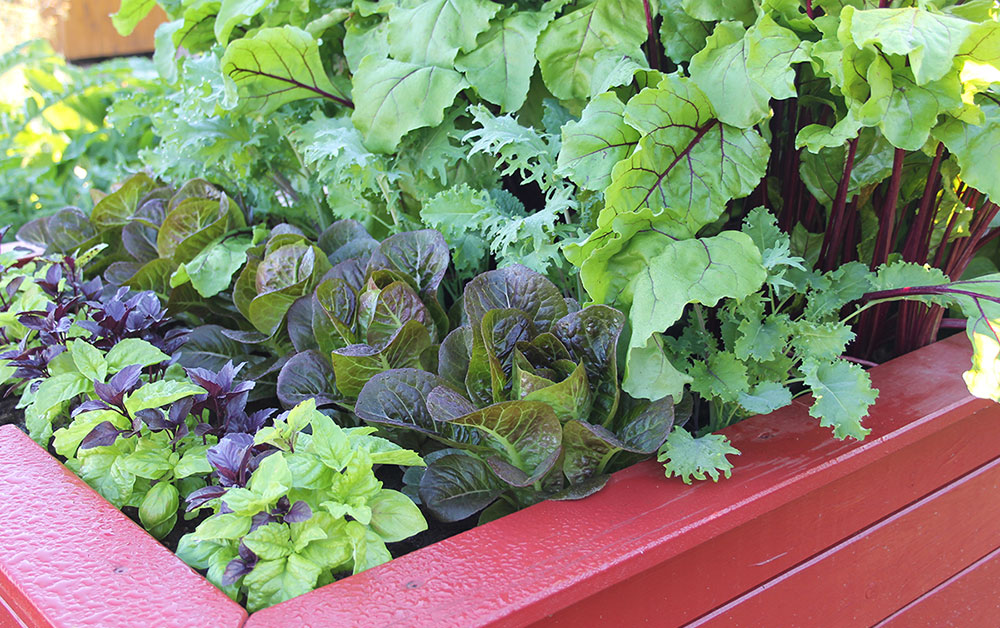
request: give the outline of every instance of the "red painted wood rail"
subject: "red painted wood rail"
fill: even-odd
[[[731,480],[690,486],[663,478],[661,466],[648,462],[616,474],[606,489],[582,501],[543,503],[255,614],[246,621],[247,628],[329,626],[419,626],[436,627],[699,625],[862,626],[878,622],[890,626],[1000,626],[1000,406],[970,397],[960,376],[969,364],[968,340],[956,336],[874,369],[871,376],[882,393],[866,424],[874,430],[864,443],[834,441],[800,403],[725,430],[742,452]],[[197,593],[178,593],[174,577],[137,577],[153,588],[144,593],[137,582],[123,601],[121,584],[98,570],[105,583],[93,585],[82,599],[64,594],[65,584],[87,578],[51,556],[58,550],[63,501],[83,501],[100,510],[100,519],[89,519],[89,533],[71,537],[69,553],[119,555],[102,548],[106,528],[139,549],[150,571],[207,585],[144,533],[71,476],[42,451],[0,430],[0,485],[0,499],[9,500],[4,461],[16,459],[6,443],[13,437],[22,456],[45,460],[13,474],[24,483],[37,474],[59,476],[62,488],[45,498],[58,522],[30,524],[48,531],[50,546],[22,544],[25,558],[13,563],[5,550],[7,525],[24,526],[26,520],[0,512],[0,596],[31,626],[33,608],[42,608],[47,585],[40,586],[25,565],[33,565],[59,595],[44,608],[58,607],[63,622],[37,625],[115,625],[78,620],[104,606],[142,608],[173,598],[194,617],[190,625],[230,626],[210,615],[235,606],[194,587]],[[12,581],[23,590],[21,597],[9,598]],[[12,578],[9,562],[23,569]],[[6,628],[4,610],[0,605],[0,628]],[[136,621],[132,625],[174,625]],[[166,579],[173,595],[163,593]]]
[[[246,612],[176,557],[13,426],[0,427],[0,599],[0,628],[26,625],[32,628],[204,627],[223,628],[242,626],[246,618]]]

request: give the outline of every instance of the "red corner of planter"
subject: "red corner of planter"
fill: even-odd
[[[0,599],[9,608],[0,607],[0,625],[8,626],[12,619],[32,627],[112,628],[117,627],[240,627],[246,619],[246,612],[174,555],[13,426],[0,427],[0,494],[4,499],[0,512]]]
[[[725,430],[741,453],[730,481],[687,486],[676,480],[664,480],[661,467],[651,461],[617,473],[603,491],[578,502],[545,502],[252,615],[246,627],[353,625],[374,626],[394,625],[446,627],[552,625],[678,625],[698,618],[1000,455],[999,408],[994,404],[969,396],[960,374],[969,367],[970,348],[964,336],[937,343],[871,371],[881,395],[866,423],[873,431],[863,443],[837,441],[798,403],[767,416],[755,417]]]

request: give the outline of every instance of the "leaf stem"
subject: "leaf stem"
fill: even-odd
[[[858,135],[850,143],[842,177],[840,181],[828,223],[820,255],[821,267],[823,271],[833,270],[839,258],[836,244],[842,242],[844,229],[846,203],[851,174],[854,164],[859,139]]]
[[[648,36],[646,53],[651,68],[658,71],[661,69],[660,59],[661,55],[659,41],[655,32],[654,23],[649,0],[643,0],[643,6],[645,14],[646,26]]]

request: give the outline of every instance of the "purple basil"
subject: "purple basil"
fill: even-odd
[[[117,428],[109,421],[104,421],[95,426],[87,436],[80,442],[80,449],[89,449],[95,447],[113,445],[122,431]]]

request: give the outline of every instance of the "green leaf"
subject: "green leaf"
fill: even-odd
[[[750,0],[682,0],[682,9],[686,14],[695,19],[704,21],[737,20],[746,22],[748,17],[753,21],[754,5]]]
[[[92,381],[78,373],[63,373],[43,380],[35,392],[31,405],[32,410],[39,413],[43,413],[76,396],[94,390]]]
[[[317,41],[305,31],[294,26],[288,25],[278,28],[262,28],[251,36],[238,39],[229,44],[221,61],[222,72],[234,82],[243,110],[267,115],[286,103],[301,99],[320,96],[345,105],[349,102],[328,78],[320,57]]]
[[[202,521],[191,535],[192,540],[238,539],[246,535],[250,528],[252,522],[251,517],[232,513],[216,514]]]
[[[138,202],[153,189],[157,186],[156,182],[142,172],[128,179],[119,189],[103,198],[95,205],[90,217],[91,223],[100,230],[124,226],[136,211]],[[150,1],[150,6],[154,3]]]
[[[993,101],[984,99],[980,106],[985,116],[985,122],[981,125],[976,125],[950,117],[945,119],[934,131],[934,137],[940,140],[955,157],[961,169],[961,179],[970,186],[984,193],[992,199],[1000,199],[1000,177],[997,177],[995,168],[991,162],[1000,149],[1000,106]]]
[[[563,453],[562,471],[571,484],[577,484],[602,473],[613,456],[622,449],[623,445],[616,436],[601,426],[592,425],[584,421],[574,420],[566,423],[563,427]]]
[[[662,19],[660,31],[660,39],[667,57],[677,64],[690,61],[691,57],[704,48],[707,37],[711,34],[712,30],[711,24],[691,17],[683,10],[681,0],[660,0],[660,15]]]
[[[875,44],[885,53],[908,56],[917,84],[922,85],[940,78],[951,69],[953,60],[971,33],[975,24],[959,18],[932,12],[917,7],[857,10],[852,6],[846,6],[841,13],[842,31],[848,29],[858,48]]]
[[[709,99],[721,121],[739,128],[748,128],[765,119],[770,113],[770,99],[787,99],[797,95],[794,84],[795,70],[792,64],[809,60],[809,43],[801,41],[793,31],[779,26],[768,14],[762,14],[755,25],[747,31],[737,22],[723,22],[718,24],[703,49],[693,56],[690,63],[691,79]]]
[[[950,74],[941,79],[918,86],[909,67],[890,70],[886,64],[885,69],[890,77],[891,87],[887,86],[888,96],[876,113],[878,126],[893,146],[912,151],[920,150],[928,140],[932,128],[936,126],[939,115],[962,106],[962,87],[957,75]],[[880,58],[876,58],[873,65],[886,63]],[[873,94],[876,88],[872,85]]]
[[[214,33],[220,44],[225,45],[229,42],[229,36],[234,27],[247,22],[263,10],[269,4],[269,0],[222,0],[219,10],[214,22]]]
[[[476,36],[488,28],[490,20],[501,7],[496,3],[485,0],[404,0],[389,9],[389,49],[394,60],[428,66],[452,67],[459,50],[470,51],[477,47]]]
[[[872,290],[874,275],[865,264],[858,262],[851,262],[842,265],[835,270],[824,274],[824,278],[829,281],[823,283],[822,289],[811,291],[808,295],[808,300],[805,312],[806,317],[811,320],[820,320],[831,315],[836,315],[843,306],[862,297],[866,293]]]
[[[423,204],[420,213],[421,221],[441,232],[450,246],[457,272],[468,274],[473,274],[482,268],[487,251],[487,244],[482,237],[478,222],[478,215],[486,209],[490,203],[489,195],[484,190],[476,190],[463,183],[442,191]]]
[[[373,151],[388,153],[395,151],[404,135],[415,129],[443,123],[445,109],[452,104],[456,95],[466,86],[465,78],[454,70],[368,56],[362,60],[353,78],[353,91],[356,100],[352,120],[363,136],[366,145]]]
[[[634,49],[640,57],[638,49],[647,37],[644,12],[641,2],[622,3],[615,0],[595,0],[563,15],[549,24],[538,40],[536,54],[545,84],[554,95],[561,99],[588,98],[597,55],[601,50],[612,48]]]
[[[493,23],[489,29],[480,36],[474,50],[457,58],[455,66],[466,78],[483,99],[500,106],[503,113],[517,111],[524,103],[528,93],[530,80],[535,64],[534,52],[539,34],[547,22],[548,16],[541,13],[521,11]]]
[[[282,558],[292,553],[292,545],[289,525],[271,522],[257,528],[245,536],[242,541],[248,548],[264,560],[273,560]]]
[[[591,388],[588,382],[587,372],[582,363],[565,379],[552,385],[535,389],[521,398],[526,401],[537,401],[545,403],[553,410],[562,423],[573,419],[586,420],[589,416],[593,401],[590,392]]]
[[[109,421],[117,427],[122,427],[123,417],[117,412],[110,410],[100,410],[81,413],[74,417],[68,426],[56,429],[53,435],[52,446],[56,453],[66,458],[72,458],[76,456],[78,447],[82,441],[93,429],[97,425],[105,421]]]
[[[661,240],[659,249],[647,259],[648,269],[632,281],[632,307],[630,313],[632,333],[623,389],[638,398],[656,399],[669,395],[679,398],[684,378],[671,377],[670,369],[662,366],[650,372],[648,363],[657,350],[652,344],[655,335],[679,320],[686,304],[694,302],[713,307],[722,297],[741,299],[756,291],[766,278],[759,251],[747,235],[739,232],[727,231],[710,238],[674,241],[666,237]],[[638,350],[643,360],[643,371],[637,371],[632,361],[632,353]],[[650,380],[650,373],[661,375],[657,380]]]
[[[790,390],[778,382],[765,381],[755,385],[750,393],[741,391],[738,396],[738,402],[747,411],[754,414],[767,414],[792,403],[792,398]]]
[[[73,359],[75,365],[80,374],[90,380],[96,380],[103,383],[107,375],[109,366],[102,352],[85,341],[78,339],[71,341],[68,345],[68,350]]]
[[[792,323],[792,330],[791,341],[797,355],[810,357],[821,360],[834,360],[843,354],[848,343],[854,339],[855,334],[846,324],[839,321],[820,323],[801,319]]]
[[[279,452],[266,457],[252,476],[249,486],[250,490],[268,503],[272,503],[282,496],[286,494],[293,484],[293,478],[283,453]]]
[[[228,197],[223,201],[193,197],[182,201],[167,214],[157,234],[156,243],[157,250],[161,258],[173,258],[178,262],[188,262],[193,258],[207,245],[224,234],[228,229],[232,210]]]
[[[373,464],[390,464],[402,466],[426,466],[418,453],[404,448],[386,439],[369,435],[359,435],[352,430],[348,430],[352,448],[365,450],[371,458]]]
[[[617,163],[628,156],[638,143],[640,133],[625,123],[624,116],[625,107],[614,93],[604,93],[592,99],[584,109],[580,120],[567,123],[562,129],[562,144],[558,159],[557,174],[566,176],[576,184],[586,189],[603,191],[611,181],[612,170]]]
[[[808,359],[803,361],[801,369],[805,377],[805,382],[814,396],[814,402],[809,411],[810,415],[820,419],[821,426],[834,428],[834,437],[842,439],[850,437],[861,441],[871,430],[862,426],[861,421],[868,414],[868,410],[877,397],[878,391],[872,388],[869,375],[860,366],[841,360],[826,362]]]
[[[174,466],[170,459],[171,450],[161,442],[155,442],[146,437],[140,439],[135,451],[122,459],[123,469],[136,476],[152,480],[159,479],[172,470]]]
[[[972,367],[962,375],[970,392],[977,397],[1000,400],[1000,305],[994,299],[1000,299],[1000,274],[992,274],[965,281],[953,282],[948,286],[966,293],[954,295],[952,301],[957,304],[968,319],[966,331],[973,347]]]
[[[243,584],[248,588],[247,609],[253,612],[303,594],[315,588],[318,580],[323,570],[315,563],[297,554],[293,554],[287,557],[275,560],[261,560],[256,566],[243,580]]]
[[[191,476],[206,476],[212,473],[213,469],[206,456],[206,451],[212,445],[202,445],[191,448],[184,452],[180,459],[174,467],[174,474],[176,478],[180,479]]]
[[[432,343],[427,327],[412,319],[404,324],[385,347],[379,348],[364,344],[355,344],[334,351],[332,357],[335,379],[339,390],[345,395],[352,398],[357,397],[366,383],[377,374],[391,369],[412,368],[421,368],[421,355]]]
[[[477,429],[485,435],[485,444],[498,453],[507,462],[530,476],[536,475],[546,464],[550,467],[554,460],[551,455],[560,448],[562,433],[560,422],[552,409],[546,403],[527,401],[511,401],[498,403],[450,421],[450,423]]]
[[[137,338],[126,338],[114,345],[106,356],[108,371],[113,372],[118,372],[126,366],[137,364],[144,367],[159,364],[171,358],[148,342]]]
[[[377,496],[368,502],[372,512],[370,526],[386,543],[401,541],[427,529],[427,523],[419,509],[410,498],[402,493],[391,490],[382,490]]]
[[[177,488],[169,482],[160,482],[154,485],[146,494],[138,510],[141,523],[154,537],[161,539],[168,535],[176,523],[179,505],[179,494]]]
[[[691,237],[703,226],[715,221],[723,212],[728,201],[749,194],[763,177],[770,148],[757,131],[739,129],[717,121],[709,100],[690,79],[670,74],[655,88],[647,88],[631,99],[625,109],[625,121],[645,135],[632,155],[615,166],[612,172],[612,183],[605,192],[607,203],[599,218],[598,226],[606,226],[618,215],[648,207],[668,219],[668,233],[677,237]]]
[[[727,478],[731,477],[732,463],[727,459],[727,455],[740,455],[739,451],[731,446],[726,436],[719,434],[709,434],[696,438],[681,427],[676,427],[659,450],[657,460],[664,463],[666,477],[679,477],[687,484],[691,484],[691,479],[704,480],[709,476],[717,483],[721,472]]]
[[[739,336],[733,346],[734,354],[741,360],[753,359],[761,362],[770,361],[782,353],[788,341],[791,331],[789,317],[783,314],[773,314],[762,318],[747,318],[740,322],[738,329]]]
[[[135,28],[149,13],[156,5],[156,0],[121,0],[120,6],[118,11],[110,15],[113,26],[123,38],[130,35]]]
[[[326,466],[339,472],[345,468],[350,461],[352,451],[350,442],[344,430],[334,423],[332,419],[314,411],[310,421],[313,431],[313,437],[310,441],[309,447]]]
[[[134,416],[138,412],[145,409],[158,408],[165,406],[183,398],[206,393],[205,389],[192,383],[170,380],[158,380],[144,385],[129,395],[125,401],[125,406],[129,413]]]
[[[246,253],[252,246],[252,241],[248,238],[229,238],[204,248],[190,261],[180,265],[175,275],[183,274],[184,279],[189,281],[202,297],[209,298],[229,288],[234,274],[242,268],[248,258]],[[176,285],[172,278],[171,287]]]
[[[750,389],[747,365],[733,354],[726,352],[716,352],[709,356],[707,361],[696,361],[688,372],[693,378],[691,389],[705,397],[714,398],[729,403],[737,401],[740,393]]]

